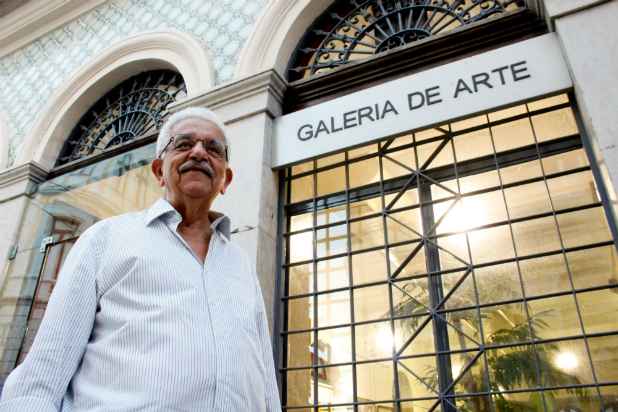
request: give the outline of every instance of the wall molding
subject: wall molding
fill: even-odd
[[[266,113],[272,118],[280,116],[285,92],[287,88],[287,83],[276,70],[270,69],[246,77],[242,79],[216,87],[199,96],[176,103],[169,108],[172,113],[190,106],[207,107],[218,112],[226,123],[232,123],[260,113]]]
[[[48,174],[48,170],[36,162],[29,162],[0,172],[0,190],[9,187],[27,180],[36,184],[44,182],[47,178]]]
[[[0,58],[5,56],[31,43],[40,37],[62,26],[105,2],[107,0],[32,0],[0,19]]]

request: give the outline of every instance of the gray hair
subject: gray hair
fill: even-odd
[[[226,129],[224,123],[216,113],[204,107],[188,107],[175,113],[168,118],[161,128],[158,135],[156,147],[156,158],[160,157],[164,148],[169,142],[171,138],[171,131],[174,126],[180,122],[189,118],[200,119],[214,123],[223,133],[224,139],[227,146]]]

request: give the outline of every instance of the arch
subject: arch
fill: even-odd
[[[16,165],[34,160],[46,168],[51,169],[66,138],[84,113],[111,88],[135,74],[146,70],[169,69],[176,70],[182,75],[186,85],[188,97],[199,95],[214,85],[214,71],[211,61],[202,45],[190,35],[175,31],[145,33],[130,37],[100,53],[94,61],[81,69],[53,94],[35,120],[33,127],[25,138],[23,149],[17,156]]]
[[[288,62],[307,29],[311,27],[314,22],[336,0],[300,0],[296,1],[282,0],[271,0],[257,22],[240,55],[235,74],[235,78],[243,78],[270,69],[274,69],[286,79],[288,78],[286,71]],[[543,16],[542,9],[542,3],[547,0],[524,0],[528,8],[541,17]]]
[[[268,5],[258,20],[252,33],[241,52],[236,72],[236,78],[242,78],[269,69],[275,69],[285,78],[288,61],[294,50],[307,29],[335,0],[302,0],[298,1],[280,0],[272,0]]]
[[[9,129],[8,118],[4,112],[0,112],[0,171],[1,171],[8,167],[9,157],[10,140],[11,134]]]

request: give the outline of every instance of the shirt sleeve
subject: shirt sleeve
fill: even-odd
[[[264,374],[266,409],[267,412],[281,412],[281,403],[277,384],[275,367],[267,317],[265,311],[264,302],[257,276],[255,277],[258,301],[257,303],[258,307],[257,316],[258,332],[261,346],[264,365]]]
[[[10,374],[4,385],[0,402],[0,412],[18,412],[29,411],[48,412],[60,410],[69,383],[80,363],[92,330],[97,305],[96,280],[99,253],[94,230],[87,230],[77,241],[69,253],[60,272],[33,344],[23,363]]]

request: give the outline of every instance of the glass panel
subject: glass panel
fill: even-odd
[[[501,152],[528,145],[534,144],[535,142],[529,119],[525,118],[492,127],[491,129],[493,136],[496,152]]]
[[[300,330],[309,329],[315,327],[314,323],[313,308],[313,296],[307,297],[288,299],[288,330]]]
[[[355,285],[357,285],[379,281],[385,281],[388,277],[387,272],[385,251],[381,250],[371,252],[361,253],[352,255],[353,281]]]
[[[518,346],[487,350],[486,355],[489,368],[489,377],[492,388],[504,390],[510,390],[531,388],[537,386],[538,382],[539,363],[536,348],[532,345],[522,345]]]
[[[313,189],[314,176],[312,175],[302,177],[291,180],[291,203],[294,203],[302,201],[313,198],[314,188]]]
[[[291,216],[290,221],[290,232],[298,231],[310,228],[313,226],[313,212],[308,212],[310,213],[306,213],[299,215]]]
[[[382,199],[379,197],[369,199],[350,203],[350,219],[357,218],[376,213],[380,213],[382,210]]]
[[[538,177],[543,175],[541,163],[538,159],[535,160],[506,167],[500,167],[500,175],[502,179],[502,183],[506,185]]]
[[[350,291],[344,291],[342,292],[337,292],[321,294],[317,296],[318,314],[318,327],[324,327],[351,323],[350,322]]]
[[[416,169],[414,150],[410,148],[408,149],[400,150],[389,153],[383,157],[383,179],[386,180],[397,177],[411,175],[412,170]]]
[[[318,401],[321,405],[345,403],[349,403],[353,401],[353,395],[352,391],[353,385],[352,366],[334,366],[332,367],[319,368],[317,371],[318,375]]]
[[[578,133],[576,122],[571,108],[562,108],[564,109],[555,110],[531,117],[532,123],[534,127],[534,131],[539,142],[542,142],[553,139]]]
[[[348,248],[347,227],[344,223],[339,225],[331,226],[324,229],[320,229],[316,231],[317,241],[316,250],[318,258],[326,257],[339,254],[346,253]]]
[[[352,347],[351,328],[347,327],[343,328],[339,328],[320,330],[318,332],[318,354],[317,365],[323,365],[352,362]]]
[[[289,286],[288,295],[300,295],[313,292],[313,263],[305,264],[294,266],[289,267],[288,272]]]
[[[330,165],[343,162],[345,159],[345,154],[343,153],[333,154],[335,155],[325,156],[317,159],[316,164],[317,162],[317,168],[321,168]]]
[[[474,231],[470,232],[469,236],[470,246],[472,253],[473,263],[478,264],[503,259],[507,259],[514,256],[513,243],[508,225]]]
[[[309,161],[307,162],[301,163],[292,167],[292,175],[296,175],[299,174],[313,170],[313,161]]]
[[[567,248],[611,240],[609,229],[603,209],[600,207],[588,209],[557,215],[558,224],[564,244]]]
[[[574,297],[570,294],[568,295],[528,301],[530,320],[536,337],[543,339],[548,339],[566,336],[576,336],[582,334]]]
[[[308,367],[312,365],[312,358],[313,332],[306,332],[304,333],[296,333],[287,335],[287,367],[291,368],[296,367]]]
[[[585,344],[582,339],[539,344],[536,345],[539,361],[541,381],[543,386],[562,386],[582,384],[590,384],[594,382],[591,366]]]
[[[488,344],[504,344],[528,341],[530,338],[530,330],[525,308],[523,303],[508,304],[485,307],[481,308],[481,318],[483,326],[483,331],[485,335],[485,342]]]
[[[400,360],[397,364],[398,376],[400,385],[400,394],[401,398],[431,398],[436,396],[439,392],[437,377],[436,356],[412,358]],[[434,404],[431,401],[424,405]]]
[[[618,321],[615,315],[618,311],[618,295],[616,288],[600,290],[576,294],[584,326],[586,333],[597,333],[614,332],[618,331]]]
[[[379,161],[377,157],[373,157],[362,161],[353,162],[349,164],[349,180],[350,188],[353,188],[366,185],[380,181],[380,174]]]
[[[520,105],[493,112],[488,114],[488,117],[491,122],[495,122],[501,120],[524,114],[526,113],[526,105]]]
[[[345,166],[335,168],[320,172],[317,175],[317,196],[321,196],[332,193],[345,191],[346,182],[345,175]]]
[[[357,361],[387,358],[392,357],[393,343],[393,336],[390,322],[378,322],[358,325],[355,326],[356,359]]]
[[[512,187],[505,189],[504,192],[511,220],[515,219],[552,211],[550,199],[544,182],[541,181],[520,186]]]
[[[590,349],[590,353],[597,380],[599,382],[614,382],[618,381],[618,353],[616,349],[618,346],[618,335],[607,336],[588,338],[588,344]]]
[[[394,398],[394,384],[393,361],[386,361],[388,362],[365,363],[357,365],[357,389],[359,401],[380,401],[389,400]]]
[[[480,303],[492,303],[513,300],[522,298],[522,293],[520,280],[516,262],[474,269],[474,273],[476,277]]]
[[[354,316],[355,322],[360,322],[388,318],[390,314],[389,297],[389,289],[388,284],[373,286],[354,289]]]
[[[412,243],[412,244],[395,247],[391,247],[389,250],[389,258],[390,262],[391,276],[397,275],[398,278],[414,276],[427,273],[427,270],[423,243]]]
[[[422,225],[419,208],[415,208],[413,209],[397,213],[388,213],[386,221],[389,243],[395,243],[403,241],[418,239],[422,236]]]
[[[309,231],[308,232],[304,232],[290,236],[289,247],[289,259],[290,263],[291,263],[309,260],[313,258],[313,232]]]
[[[372,218],[350,223],[350,231],[352,247],[352,250],[358,250],[384,245],[384,236],[383,221],[381,217],[376,218]]]
[[[446,212],[446,216],[441,220],[436,233],[459,232],[482,226],[507,220],[507,215],[502,194],[499,190],[474,196],[465,197],[451,208],[450,202],[442,202],[434,205],[434,213],[438,221],[442,216]]]
[[[488,128],[475,131],[456,136],[454,140],[455,148],[455,153],[457,158],[457,162],[461,162],[475,158],[486,156],[494,153],[491,139]]]
[[[546,252],[556,250],[560,250],[561,245],[554,217],[549,217],[525,221],[512,224],[513,234],[518,255],[523,256]]]
[[[578,149],[567,152],[543,158],[542,163],[546,174],[549,175],[566,171],[581,167],[584,167],[589,165],[587,157],[583,149]]]
[[[573,278],[574,285],[577,289],[609,284],[613,285],[618,284],[618,258],[616,249],[613,245],[604,247],[571,252],[567,253],[566,255]]]
[[[341,257],[343,258],[338,258],[321,261],[318,262],[317,267],[317,281],[318,291],[330,290],[349,286],[349,282],[348,257]]]
[[[547,182],[554,207],[557,210],[592,204],[600,201],[600,199],[594,183],[591,171],[585,171],[576,174],[572,174],[550,179]]]
[[[461,193],[468,193],[480,190],[487,188],[499,188],[500,184],[500,179],[497,171],[493,170],[493,171],[486,172],[469,176],[460,177],[459,181]]]
[[[527,297],[531,297],[541,295],[558,292],[571,291],[571,286],[569,276],[565,260],[563,254],[557,254],[536,259],[524,260],[520,262],[520,268],[524,283],[524,287]]]
[[[316,223],[318,227],[323,225],[345,221],[347,213],[347,209],[345,205],[341,206],[333,207],[316,211]]]
[[[314,404],[312,369],[304,369],[302,370],[295,370],[287,371],[287,386],[286,384],[287,392],[287,405],[292,406],[302,406]]]
[[[561,104],[568,103],[569,99],[565,93],[560,95],[554,96],[546,98],[527,103],[528,109],[530,112],[535,111],[554,106]]]
[[[348,155],[349,159],[357,158],[363,156],[372,154],[377,152],[377,145],[375,144],[371,144],[359,148],[350,150],[348,151]]]

